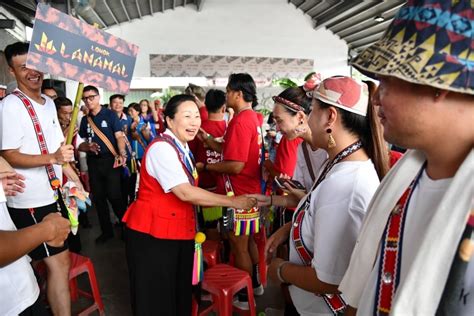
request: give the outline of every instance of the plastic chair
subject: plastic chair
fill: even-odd
[[[221,261],[219,256],[219,252],[221,247],[220,242],[212,240],[206,240],[203,244],[202,248],[203,252],[203,260],[207,263],[208,267],[209,268],[213,266],[214,266]]]
[[[75,253],[70,252],[71,267],[69,273],[69,283],[71,296],[71,300],[76,301],[79,295],[95,300],[93,304],[84,310],[77,315],[88,315],[97,309],[100,315],[105,315],[104,306],[100,294],[95,272],[92,262],[89,258],[83,256]],[[92,293],[91,293],[78,289],[77,282],[77,276],[87,272]]]
[[[218,264],[204,272],[204,278],[202,284],[202,288],[212,294],[214,307],[217,307],[217,312],[219,316],[231,316],[233,309],[233,296],[240,290],[246,287],[247,289],[249,308],[250,306],[249,312],[251,316],[255,316],[256,314],[255,301],[253,293],[252,281],[248,273],[246,272],[225,264]],[[242,310],[236,309],[236,311],[242,312]]]
[[[192,316],[203,316],[207,315],[214,310],[215,306],[215,303],[213,302],[208,306],[199,311],[199,306],[193,296],[192,303]]]

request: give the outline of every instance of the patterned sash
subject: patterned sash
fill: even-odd
[[[49,154],[45,138],[38,117],[34,108],[32,104],[28,98],[24,94],[18,90],[11,93],[16,96],[21,100],[25,107],[32,121],[35,132],[40,150],[41,154],[45,155]],[[58,194],[57,190],[60,189],[61,183],[57,177],[54,169],[52,164],[47,164],[45,167],[51,187],[55,193],[56,199]]]
[[[305,244],[301,233],[304,216],[309,209],[312,194],[317,187],[325,178],[334,165],[341,161],[355,152],[362,148],[362,144],[359,140],[346,148],[338,154],[336,156],[333,161],[327,163],[323,171],[317,180],[313,185],[310,191],[301,205],[296,211],[295,218],[290,234],[295,249],[301,260],[306,266],[310,266],[314,255]],[[339,294],[314,294],[316,295],[322,297],[334,315],[342,314],[346,308],[346,304],[341,295]]]
[[[389,315],[395,293],[400,281],[401,259],[403,239],[403,235],[407,211],[412,194],[425,168],[426,162],[416,177],[402,195],[391,212],[388,222],[383,235],[383,240],[379,264],[379,272],[377,284],[374,315]]]

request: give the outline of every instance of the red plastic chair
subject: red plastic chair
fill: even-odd
[[[215,265],[221,261],[219,256],[220,248],[221,247],[220,242],[212,240],[207,240],[203,243],[202,247],[203,253],[203,260],[207,263],[208,267],[209,268]]]
[[[94,304],[79,313],[79,315],[88,315],[97,309],[100,315],[105,315],[104,306],[101,298],[97,281],[94,268],[91,260],[88,258],[75,253],[70,252],[71,267],[69,273],[69,283],[70,287],[71,299],[73,301],[77,300],[78,296],[80,295],[94,300]],[[76,277],[84,273],[88,273],[89,281],[92,293],[91,293],[78,289]]]
[[[215,306],[215,303],[213,302],[208,306],[199,311],[199,306],[193,296],[192,303],[192,316],[203,316],[207,315],[214,310]]]
[[[250,310],[249,311],[251,316],[255,316],[256,314],[255,302],[253,292],[252,281],[248,273],[246,272],[225,264],[218,264],[213,267],[205,271],[202,284],[202,288],[212,294],[214,307],[217,307],[217,312],[219,316],[231,316],[233,309],[233,296],[237,294],[238,291],[246,287],[248,296]],[[243,311],[236,309],[236,311]]]

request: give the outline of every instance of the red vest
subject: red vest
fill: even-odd
[[[137,200],[131,204],[124,216],[123,220],[128,228],[147,234],[160,239],[183,240],[190,240],[194,239],[196,233],[195,214],[193,205],[182,201],[172,192],[165,193],[157,180],[153,177],[149,175],[146,169],[146,162],[148,150],[155,142],[164,141],[159,135],[147,148],[142,159],[142,166],[140,172],[139,192]],[[177,152],[177,158],[182,162]],[[183,164],[186,173],[186,168]]]

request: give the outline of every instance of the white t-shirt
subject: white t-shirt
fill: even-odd
[[[33,271],[29,262],[29,257],[24,256],[6,266],[0,268],[0,315],[12,316],[17,315],[33,304],[34,304],[39,295],[39,289]],[[0,184],[0,230],[7,231],[15,231],[16,228],[9,215],[6,205],[6,200],[2,186]]]
[[[170,192],[172,188],[180,184],[189,183],[188,177],[185,172],[182,164],[178,157],[175,149],[169,144],[165,142],[155,142],[148,150],[146,158],[146,169],[149,175],[155,178],[159,182],[165,193]],[[168,128],[164,133],[165,134],[172,137],[184,152],[186,158],[191,165],[193,165],[191,160],[189,147],[186,143],[185,147],[178,141],[176,137]]]
[[[403,237],[403,248],[401,264],[400,281],[399,286],[403,284],[409,271],[422,240],[421,236],[426,233],[426,228],[429,227],[433,213],[440,202],[452,179],[433,180],[429,178],[424,170],[409,202]],[[366,315],[373,314],[380,258],[380,254],[378,255],[376,263],[365,288],[358,307],[358,315]],[[464,291],[464,297],[460,298],[460,304],[462,304],[463,312],[459,316],[467,315],[471,316],[474,315],[474,265],[472,259],[468,266],[468,273],[466,273]]]
[[[368,205],[379,184],[379,180],[371,160],[365,161],[348,161],[338,163],[331,169],[326,177],[313,192],[309,209],[305,215],[301,227],[301,231],[303,242],[315,256],[312,260],[311,265],[315,270],[319,280],[332,284],[340,283],[349,264],[351,255]],[[289,287],[291,296],[296,308],[301,315],[333,315],[323,299],[311,293],[292,285]],[[292,240],[290,240],[290,261],[297,264],[304,264],[296,251]],[[304,203],[305,197],[300,203]]]
[[[33,155],[37,155],[41,154],[35,131],[30,117],[25,107],[20,99],[14,95],[8,95],[0,104],[0,150],[19,149],[20,153]],[[12,197],[7,197],[7,202],[8,206],[16,208],[31,208],[44,206],[55,202],[54,193],[51,187],[45,166],[31,168],[15,168],[15,170],[26,178],[24,192]],[[49,152],[54,153],[60,146],[64,139],[57,116],[56,108],[53,101],[45,95],[41,95],[45,100],[45,104],[41,105],[30,99],[36,112],[41,125]],[[53,165],[58,179],[62,182],[62,169],[60,165]]]
[[[297,154],[297,161],[293,175],[293,179],[302,183],[305,187],[308,192],[312,186],[314,181],[311,178],[304,154],[302,145],[306,144],[307,149],[314,174],[317,176],[322,166],[327,159],[328,155],[326,151],[319,149],[313,151],[309,145],[304,142],[298,145]]]

